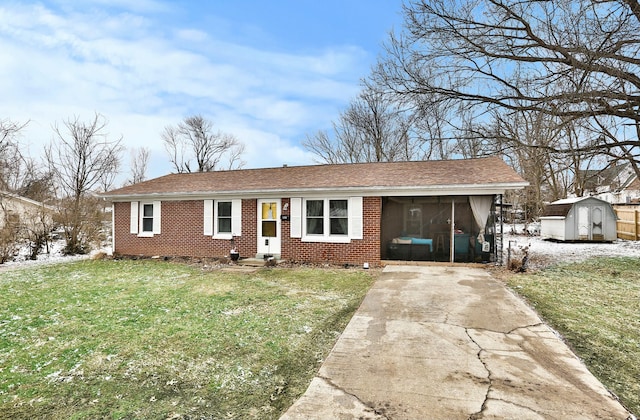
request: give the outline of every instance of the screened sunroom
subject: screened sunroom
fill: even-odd
[[[501,256],[501,242],[500,229],[496,229],[497,214],[495,209],[500,207],[501,195],[476,195],[470,196],[447,196],[383,197],[382,204],[381,235],[381,259],[386,260],[455,262],[489,262],[498,261]]]

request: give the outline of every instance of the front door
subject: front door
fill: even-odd
[[[259,255],[279,257],[281,252],[280,223],[280,209],[281,201],[278,199],[258,200],[258,223],[257,230],[258,236],[257,251]]]

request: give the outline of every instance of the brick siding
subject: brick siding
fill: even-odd
[[[114,253],[121,255],[201,257],[221,257],[229,255],[231,244],[229,240],[214,239],[204,235],[204,207],[203,200],[190,200],[186,201],[163,201],[161,207],[161,233],[150,237],[141,237],[130,233],[130,202],[116,202],[113,207],[115,224],[114,229],[115,246]],[[324,262],[359,265],[367,262],[373,266],[380,263],[380,229],[382,204],[380,197],[363,197],[363,240],[353,240],[349,243],[319,243],[303,242],[298,238],[290,238],[290,222],[286,220],[281,221],[281,259],[299,262]],[[242,199],[242,235],[235,239],[235,245],[239,250],[241,257],[255,257],[257,250],[257,199]],[[283,208],[291,201],[286,198],[281,200]],[[290,215],[287,210],[283,215]]]
[[[380,261],[380,233],[381,211],[381,197],[363,197],[363,240],[352,240],[348,243],[303,242],[300,238],[290,238],[290,221],[282,221],[282,258],[290,261],[301,262],[326,262],[344,264],[353,264],[360,265],[366,262],[372,265],[378,265]],[[289,200],[283,200],[283,204]]]
[[[204,205],[203,200],[192,200],[190,201],[163,201],[161,205],[161,233],[150,237],[140,237],[136,234],[130,233],[130,202],[120,202],[114,203],[114,217],[115,225],[114,230],[115,246],[114,253],[121,255],[160,256],[219,257],[228,256],[231,248],[231,240],[217,239],[204,235]],[[256,200],[243,200],[242,207],[242,236],[235,238],[235,245],[242,256],[255,255],[256,251]]]

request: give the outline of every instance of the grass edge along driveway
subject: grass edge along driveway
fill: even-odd
[[[87,261],[5,272],[0,279],[0,293],[3,303],[0,307],[0,418],[202,418],[278,418],[303,392],[374,281],[375,271],[336,269],[261,269],[251,274],[205,271],[198,267],[159,261]]]
[[[640,258],[593,258],[584,262],[558,265],[538,272],[523,274],[508,274],[505,279],[508,285],[530,303],[547,323],[559,332],[596,377],[619,398],[626,408],[637,416],[640,412],[640,329]]]

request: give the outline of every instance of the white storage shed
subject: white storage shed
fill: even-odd
[[[610,203],[594,197],[578,197],[559,200],[547,205],[541,218],[541,238],[550,239],[561,241],[593,241],[610,242],[617,239],[616,215]]]

